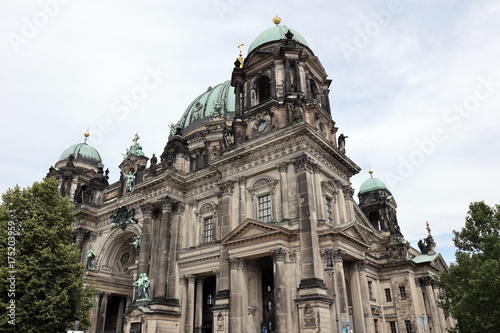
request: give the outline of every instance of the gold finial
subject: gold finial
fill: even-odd
[[[276,13],[276,16],[272,19],[274,20],[272,20],[274,24],[279,25],[281,23],[281,19]]]
[[[88,128],[86,132],[84,132],[84,138],[85,136],[84,143],[88,142],[87,141],[87,139],[90,135]]]
[[[430,222],[426,221],[426,228],[428,232],[428,236],[431,236],[431,229],[429,225],[429,223]]]
[[[242,68],[243,66],[244,59],[243,58],[242,48],[244,44],[245,43],[240,43],[237,47],[239,48],[239,52],[238,61],[240,62],[240,66],[238,67]]]
[[[371,178],[373,178],[372,174],[373,176],[373,170],[369,170],[368,172],[369,172]]]

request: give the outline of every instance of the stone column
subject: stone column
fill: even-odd
[[[337,250],[333,252],[334,267],[335,273],[335,280],[337,289],[336,292],[338,301],[338,305],[340,313],[340,318],[341,322],[345,322],[349,321],[349,319],[347,293],[345,282],[344,270],[343,263],[343,256],[345,255],[345,251],[341,250]]]
[[[110,294],[109,292],[102,292],[101,306],[99,312],[99,318],[98,322],[97,331],[98,332],[104,331],[105,328],[106,316],[108,301]]]
[[[168,261],[167,290],[167,295],[166,297],[168,302],[173,305],[179,305],[179,295],[177,286],[178,278],[177,253],[181,245],[179,244],[181,240],[179,233],[179,227],[181,215],[184,214],[185,208],[184,204],[176,201],[175,203],[176,205],[175,216],[171,219],[170,246],[168,257]]]
[[[242,270],[245,263],[243,259],[239,258],[231,258],[229,261],[231,279],[230,298],[230,307],[229,330],[232,333],[240,333],[244,332],[243,327],[243,304],[242,285],[243,281],[242,276]]]
[[[154,295],[154,301],[165,300],[166,296],[166,282],[167,272],[168,250],[169,227],[171,223],[172,213],[172,207],[173,199],[166,197],[161,200],[162,206],[162,217],[160,223],[159,252],[158,264],[157,281],[155,286]]]
[[[99,321],[99,303],[100,297],[102,292],[99,291],[95,293],[94,298],[94,304],[90,312],[90,319],[91,325],[88,329],[89,332],[93,332],[97,330],[97,328]]]
[[[438,315],[441,328],[443,332],[446,332],[447,325],[446,320],[443,309],[441,307],[437,307]],[[439,290],[437,285],[435,284],[433,284],[433,288],[435,300],[437,301],[439,298]]]
[[[240,116],[242,115],[241,106],[241,94],[242,88],[241,83],[237,83],[235,87],[235,114],[236,116]]]
[[[366,332],[374,332],[375,330],[373,318],[371,310],[370,301],[370,295],[368,285],[368,280],[366,274],[366,260],[361,260],[356,263],[356,268],[359,278],[360,287],[363,310]]]
[[[317,165],[316,164],[313,168],[314,183],[315,193],[316,204],[317,216],[318,221],[325,221],[325,210],[326,206],[324,202],[322,193],[321,188],[320,174],[321,168]]]
[[[305,154],[294,160],[294,164],[297,180],[298,203],[299,221],[299,227],[301,231],[300,243],[302,260],[301,264],[302,272],[302,279],[298,288],[306,289],[311,288],[319,288],[326,289],[326,286],[320,276],[322,276],[322,271],[320,259],[316,252],[319,247],[316,218],[314,199],[312,170],[314,164],[309,156]]]
[[[203,306],[204,301],[203,296],[203,286],[205,279],[206,278],[202,276],[197,278],[196,283],[195,317],[194,318],[195,322],[194,323],[194,331],[197,332],[202,332]]]
[[[347,221],[351,221],[354,220],[355,213],[354,212],[353,199],[354,189],[349,185],[345,186],[343,186],[342,191],[344,195],[344,198],[346,205],[345,204],[346,210],[346,217]]]
[[[277,96],[276,85],[277,85],[276,81],[276,77],[275,70],[276,66],[274,62],[269,65],[270,75],[270,84],[271,88],[270,95],[271,98],[276,98]]]
[[[433,327],[433,332],[442,332],[440,324],[439,316],[436,301],[434,294],[432,285],[434,280],[430,277],[424,277],[426,278],[422,278],[422,285],[424,285],[428,301],[431,318],[431,322]]]
[[[352,316],[355,330],[358,331],[365,332],[365,326],[363,312],[363,301],[361,295],[361,291],[359,277],[355,261],[348,264],[348,269],[349,279],[348,279],[351,301],[352,299]]]
[[[300,71],[300,67],[298,58],[293,60],[294,70],[294,87],[295,92],[301,92],[301,88]]]
[[[151,246],[151,222],[153,207],[152,203],[147,203],[140,206],[143,214],[143,225],[141,237],[141,246],[139,254],[139,259],[137,273],[138,278],[142,273],[144,273],[149,276],[149,261]]]
[[[290,219],[290,210],[289,201],[288,182],[287,177],[288,163],[284,162],[278,165],[278,166],[280,177],[281,200],[282,211],[282,215],[283,217],[282,222],[289,221]]]
[[[179,331],[184,332],[186,328],[185,327],[187,320],[187,286],[188,282],[186,277],[182,276],[184,277],[180,277],[179,282],[179,292],[177,302],[180,303],[180,310],[181,315],[180,322],[180,327]],[[179,301],[180,298],[180,302]]]
[[[118,310],[117,321],[117,323],[116,328],[117,332],[123,332],[123,318],[125,306],[125,299],[121,297]]]
[[[291,92],[291,82],[290,63],[290,59],[286,58],[284,59],[285,65],[285,95],[290,92]]]
[[[348,220],[345,197],[344,196],[343,190],[339,190],[338,193],[338,201],[340,220],[340,224],[347,222]]]
[[[195,283],[196,277],[193,275],[188,275],[187,278],[188,285],[187,292],[186,313],[185,332],[188,333],[192,333],[194,328],[194,324],[195,296]]]
[[[287,253],[283,248],[279,248],[271,251],[272,256],[274,263],[274,298],[276,303],[275,307],[276,325],[277,323],[276,332],[289,332],[290,327],[288,327],[287,316],[290,311],[288,307],[288,297],[286,281],[285,264],[285,260]]]
[[[247,216],[246,207],[246,177],[242,176],[238,178],[239,190],[239,219],[240,223],[245,220]]]

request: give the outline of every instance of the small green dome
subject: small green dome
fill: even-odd
[[[257,47],[269,42],[276,41],[282,39],[286,39],[285,35],[289,30],[294,34],[293,39],[298,42],[308,47],[309,46],[305,39],[299,32],[284,25],[277,25],[264,31],[253,41],[248,50],[248,54]]]
[[[360,195],[362,193],[378,190],[385,190],[389,192],[390,194],[390,192],[384,183],[382,183],[379,179],[375,178],[371,178],[363,182],[359,190]]]
[[[75,161],[81,161],[86,162],[97,165],[102,164],[102,160],[97,150],[86,143],[80,143],[71,146],[64,151],[60,157],[59,161],[67,160],[72,153]]]
[[[178,123],[174,125],[173,131],[177,128],[181,128],[184,132],[199,125],[209,122],[212,119],[216,117],[229,118],[234,116],[235,110],[235,98],[234,87],[231,87],[229,80],[214,87],[209,87],[206,92],[197,97],[188,107]]]

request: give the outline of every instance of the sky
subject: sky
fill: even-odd
[[[17,185],[24,187],[42,179],[67,147],[83,141],[87,128],[91,134],[88,142],[99,151],[112,181],[117,181],[122,157],[137,131],[146,156],[160,155],[168,139],[169,125],[178,121],[189,104],[209,87],[230,79],[233,63],[238,55],[238,44],[243,43],[244,56],[249,45],[263,31],[273,26],[272,19],[277,13],[283,24],[296,30],[304,37],[332,80],[330,95],[332,114],[340,133],[347,135],[346,154],[363,169],[351,181],[356,191],[369,176],[368,170],[389,187],[398,204],[398,221],[405,237],[416,249],[418,240],[427,236],[425,224],[428,220],[438,249],[448,263],[454,260],[453,231],[463,228],[470,201],[484,201],[491,206],[498,203],[499,174],[500,76],[500,3],[496,1],[361,1],[357,0],[263,1],[223,0],[194,1],[124,0],[116,1],[76,0],[0,1],[0,139],[3,144],[0,154],[0,193]]]

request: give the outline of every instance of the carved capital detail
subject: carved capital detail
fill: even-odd
[[[91,231],[89,235],[89,241],[91,242],[95,242],[97,238],[98,234],[95,232]]]
[[[247,183],[247,178],[243,176],[242,176],[238,178],[238,182],[240,186],[241,185],[245,186]]]
[[[286,250],[282,248],[279,248],[271,251],[272,257],[275,262],[280,261],[285,261],[287,255],[287,251]]]
[[[223,182],[218,184],[220,190],[217,194],[219,198],[220,197],[227,195],[231,195],[233,192],[234,185],[233,181],[228,180],[228,181]]]
[[[286,173],[288,169],[288,162],[284,162],[279,164],[278,163],[277,167],[279,171],[280,172],[284,172]]]
[[[89,231],[85,229],[79,228],[74,230],[73,231],[73,232],[77,240],[82,240]]]
[[[297,260],[297,251],[290,251],[289,254],[289,261],[292,262],[296,262]]]
[[[170,211],[172,210],[172,206],[174,202],[174,200],[168,196],[161,199],[160,200],[160,201],[162,205],[162,210],[166,211]]]
[[[240,258],[230,258],[229,261],[229,265],[230,269],[242,269],[245,265],[245,260]]]
[[[313,165],[315,164],[310,157],[305,154],[304,154],[299,157],[293,160],[294,165],[296,174],[297,173],[302,171],[306,171],[312,173],[313,169]]]
[[[152,215],[153,209],[153,205],[150,203],[146,203],[142,205],[141,204],[140,208],[142,212],[144,217],[151,217]]]
[[[183,215],[185,211],[185,204],[181,202],[177,201],[176,200],[175,210],[175,214],[178,214]]]
[[[342,262],[343,260],[343,258],[346,252],[343,250],[336,250],[334,251],[333,252],[333,261],[336,262]]]
[[[366,270],[366,266],[367,264],[366,260],[362,259],[364,260],[360,260],[356,261],[355,266],[356,270],[360,271],[364,271]]]

